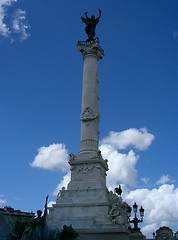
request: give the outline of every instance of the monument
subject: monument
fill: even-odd
[[[85,29],[88,36],[87,41],[79,41],[77,47],[82,56],[84,64],[83,69],[82,103],[80,120],[81,124],[80,141],[80,151],[76,154],[71,153],[69,163],[71,167],[71,178],[66,190],[64,187],[59,192],[56,202],[53,206],[48,208],[49,212],[47,219],[48,228],[62,230],[64,225],[71,225],[79,234],[78,240],[113,239],[128,239],[129,232],[128,228],[129,224],[128,222],[127,211],[129,207],[127,203],[122,201],[122,198],[114,193],[108,191],[106,184],[106,173],[108,169],[107,159],[103,159],[102,154],[99,149],[99,124],[100,120],[98,87],[99,83],[98,78],[98,60],[104,59],[104,50],[100,47],[98,38],[95,38],[95,28],[98,23],[101,16],[101,10],[99,10],[99,17],[91,16],[91,19],[85,12],[85,18],[81,18],[83,22],[87,25]]]

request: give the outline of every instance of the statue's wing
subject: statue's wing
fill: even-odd
[[[82,21],[87,25],[89,23],[87,19],[88,18],[81,17]]]

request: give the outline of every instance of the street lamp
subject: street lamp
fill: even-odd
[[[137,213],[138,205],[136,203],[136,201],[133,206],[134,217],[131,221],[130,219],[131,213],[131,208],[130,208],[127,210],[128,218],[129,223],[133,223],[134,225],[134,227],[129,229],[131,229],[131,231],[135,231],[139,232],[140,230],[140,228],[138,228],[138,223],[143,222],[144,212],[144,210],[142,206],[141,207],[139,210],[140,214],[140,219],[137,218]]]

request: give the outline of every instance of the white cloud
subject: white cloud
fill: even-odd
[[[136,128],[131,128],[121,132],[117,132],[111,131],[109,135],[110,136],[105,137],[101,142],[101,144],[109,144],[113,146],[118,149],[125,149],[130,146],[134,146],[136,149],[141,150],[145,150],[149,147],[151,143],[154,139],[154,137],[150,132],[149,134],[146,128],[134,129]]]
[[[5,36],[3,37],[8,37],[10,31],[6,24],[5,23],[6,11],[7,7],[8,7],[14,3],[16,1],[14,0],[0,0],[0,35]]]
[[[104,144],[99,147],[104,158],[108,159],[108,162],[109,170],[107,173],[107,185],[109,189],[114,189],[114,187],[120,183],[132,185],[135,185],[136,183],[137,172],[135,166],[139,157],[135,155],[134,151],[130,150],[127,154],[124,154],[120,153],[110,145],[108,144]]]
[[[159,223],[151,223],[145,226],[141,229],[142,233],[144,233],[147,237],[148,238],[154,239],[153,238],[153,237],[152,233],[159,229],[160,225]],[[161,225],[164,226],[164,225],[165,224]]]
[[[52,205],[56,203],[55,201],[50,201],[47,205],[48,207],[52,207]]]
[[[150,179],[145,177],[141,178],[141,180],[144,184],[148,184],[148,183]]]
[[[17,9],[15,12],[12,23],[12,26],[15,33],[19,34],[21,40],[25,40],[30,36],[28,32],[26,31],[29,29],[29,25],[28,25],[25,23],[26,19],[26,12],[20,9]]]
[[[169,177],[168,175],[164,175],[155,183],[159,185],[160,183],[161,185],[172,181]]]
[[[70,174],[70,170],[65,176],[64,175],[62,180],[57,186],[53,193],[54,196],[58,196],[57,195],[62,188],[65,187],[66,190],[67,188],[67,186],[70,180],[71,172]]]
[[[148,236],[150,234],[154,231],[155,231],[161,226],[165,225],[171,227],[171,225],[176,224],[178,221],[178,188],[175,188],[174,184],[168,185],[169,184],[164,184],[159,187],[160,188],[155,188],[151,190],[145,189],[138,189],[134,191],[130,191],[124,200],[128,202],[131,206],[136,201],[139,206],[143,206],[145,210],[144,227],[142,228],[142,232]]]
[[[120,153],[119,150],[124,150],[132,146],[138,150],[146,150],[150,145],[154,139],[154,136],[148,132],[146,128],[137,129],[135,128],[131,128],[121,132],[117,132],[111,131],[108,136],[104,138],[101,142],[100,150],[104,158],[108,159],[109,170],[107,180],[107,185],[109,189],[113,189],[119,183],[131,185],[135,185],[136,183],[137,174],[136,165],[140,155],[136,155],[133,150],[128,151],[128,153]]]
[[[6,203],[6,200],[2,199],[4,198],[4,195],[2,194],[0,194],[0,205],[2,205]]]
[[[14,34],[18,35],[20,38],[20,40],[24,40],[28,38],[29,37],[29,33],[27,32],[29,28],[29,25],[27,25],[26,20],[26,12],[20,9],[16,9],[10,12],[8,12],[8,9],[13,6],[14,3],[18,1],[16,0],[0,0],[0,36],[2,36],[6,38],[10,38],[13,42],[14,38]]]
[[[7,203],[6,202],[5,200],[1,199],[0,200],[0,205]]]
[[[52,144],[47,147],[44,146],[38,149],[38,153],[34,159],[32,163],[30,163],[31,166],[37,168],[42,168],[48,170],[58,170],[63,171],[65,172],[69,170],[68,157],[68,152],[64,144]]]

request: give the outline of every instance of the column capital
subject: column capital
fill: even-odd
[[[104,50],[99,46],[99,42],[97,38],[96,40],[90,42],[84,41],[78,41],[77,48],[81,53],[84,60],[87,56],[91,55],[95,56],[97,59],[98,60],[103,58],[104,56]]]

